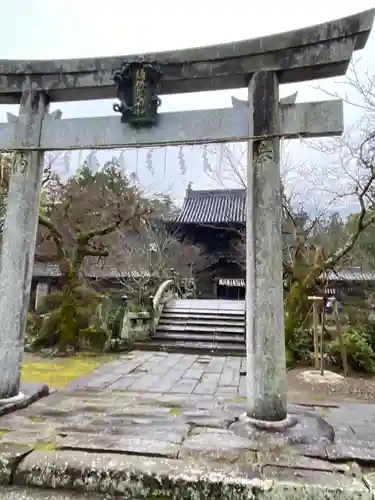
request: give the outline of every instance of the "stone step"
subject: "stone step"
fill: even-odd
[[[223,326],[224,327],[228,326],[232,327],[245,328],[245,323],[244,318],[242,321],[237,319],[227,320],[222,320],[215,317],[210,318],[194,317],[185,316],[183,317],[166,316],[162,314],[159,320],[159,324],[174,324],[203,325],[219,327]]]
[[[217,320],[219,319],[222,321],[245,321],[245,315],[241,313],[242,314],[226,314],[228,313],[223,314],[218,312],[202,313],[198,312],[182,311],[178,312],[172,311],[164,308],[162,312],[161,316],[167,318],[192,319],[202,319],[209,320],[213,319]]]
[[[215,316],[240,317],[244,317],[246,311],[235,310],[217,309],[194,309],[174,307],[172,308],[166,305],[163,310],[164,313],[178,314],[189,315],[197,315],[201,316],[208,315]]]
[[[217,335],[213,334],[191,334],[184,332],[169,332],[161,331],[157,330],[153,337],[153,340],[164,340],[167,342],[183,341],[190,342],[199,342],[226,343],[243,344],[245,347],[245,339],[244,335],[229,335],[221,334]]]
[[[201,308],[213,310],[221,309],[238,310],[245,310],[245,301],[243,300],[213,299],[204,299],[201,298],[197,299],[171,299],[167,304],[172,307],[195,308]]]
[[[217,326],[216,324],[208,325],[193,325],[166,323],[161,324],[159,323],[156,330],[180,331],[189,332],[217,333],[232,334],[238,334],[243,335],[245,331],[245,324],[240,327],[227,327]]]
[[[240,356],[242,357],[246,355],[245,347],[243,347],[239,344],[203,342],[186,342],[180,341],[171,343],[155,340],[148,340],[150,341],[137,342],[133,345],[134,349],[150,351],[161,351],[174,353],[201,354],[223,356]]]

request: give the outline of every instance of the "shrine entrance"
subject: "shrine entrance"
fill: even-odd
[[[218,299],[239,300],[245,300],[245,279],[238,279],[218,278],[216,285],[216,295]]]
[[[0,266],[0,398],[16,397],[19,391],[22,339],[25,331],[36,240],[44,155],[45,151],[124,148],[234,142],[242,141],[248,144],[246,216],[246,313],[247,391],[248,417],[259,422],[287,422],[287,396],[285,359],[282,260],[280,169],[279,141],[283,139],[340,135],[343,130],[343,103],[338,100],[306,103],[284,102],[279,100],[279,85],[338,76],[345,73],[354,51],[364,48],[372,26],[374,14],[372,10],[334,21],[287,33],[202,48],[118,57],[47,61],[0,61],[0,104],[20,103],[19,117],[9,116],[8,124],[0,124],[0,150],[14,152],[15,161],[8,194],[8,208],[5,221]],[[232,107],[221,109],[177,112],[157,114],[162,95],[241,88],[248,88],[248,101],[234,101]],[[62,119],[60,112],[48,113],[49,103],[56,102],[115,98],[114,109],[120,116]]]

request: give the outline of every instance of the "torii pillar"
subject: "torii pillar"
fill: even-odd
[[[22,93],[18,118],[8,112],[8,121],[12,130],[11,140],[20,150],[15,152],[9,186],[7,208],[4,226],[0,262],[1,277],[0,286],[0,364],[1,371],[0,382],[0,404],[16,403],[25,397],[20,390],[21,365],[24,348],[24,334],[26,326],[37,234],[40,199],[44,166],[44,151],[38,149],[43,121],[59,119],[62,114],[58,111],[48,114],[49,103],[46,92],[29,89]]]
[[[284,320],[283,263],[282,240],[282,211],[280,157],[280,139],[284,134],[290,138],[298,137],[299,119],[291,114],[288,121],[282,120],[284,107],[297,109],[299,105],[295,105],[296,93],[279,101],[279,82],[276,72],[260,71],[251,76],[248,88],[248,102],[232,98],[232,104],[236,108],[247,106],[249,110],[249,137],[248,148],[246,238],[246,333],[247,367],[247,413],[244,417],[247,422],[268,428],[275,426],[279,428],[287,427],[295,421],[287,414],[287,386]],[[331,133],[321,122],[316,115],[317,107],[312,103],[306,103],[304,119],[315,125],[315,136],[337,135],[337,131]],[[342,107],[332,108],[330,119],[343,126]]]
[[[280,131],[279,120],[279,87],[278,78],[275,73],[262,71],[252,76],[249,85],[249,137],[261,137],[248,143],[247,191],[246,262],[246,311],[247,379],[248,416],[253,419],[263,421],[285,421],[287,417],[287,394],[284,319],[283,291],[282,214],[279,138]]]

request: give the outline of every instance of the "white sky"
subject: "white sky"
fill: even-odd
[[[240,40],[289,30],[327,21],[374,7],[374,2],[370,0],[317,0],[308,3],[295,0],[256,2],[248,0],[235,0],[220,2],[216,0],[190,0],[186,2],[167,0],[134,2],[122,0],[63,0],[15,0],[7,2],[3,1],[1,6],[0,59],[43,59],[93,57],[120,55],[189,47]],[[186,151],[187,172],[183,176],[177,164],[177,148],[168,148],[167,155],[161,151],[154,153],[153,170],[152,175],[145,167],[145,152],[138,155],[138,166],[135,153],[130,153],[125,157],[128,170],[136,170],[144,184],[157,186],[157,190],[170,189],[175,197],[182,198],[187,181],[191,180],[195,188],[212,187],[212,183],[203,172],[202,151]],[[230,106],[231,95],[245,98],[246,90],[239,90],[163,97],[162,111],[206,108]],[[55,104],[52,109],[61,108],[64,117],[109,115],[113,113],[112,108],[113,101],[84,102]],[[320,90],[316,89],[317,82],[289,85],[281,87],[281,96],[299,90],[298,101],[319,100],[327,98]],[[375,29],[365,50],[357,56],[361,57],[360,68],[375,74],[375,64],[371,55],[375,49]],[[313,163],[317,161],[316,155],[295,141],[290,151],[292,160],[299,161],[307,156]],[[17,112],[17,106],[0,106],[0,121],[6,121],[6,112]],[[345,108],[345,122],[351,124],[358,116],[354,110]],[[322,81],[318,83],[331,90],[338,88],[334,81]]]

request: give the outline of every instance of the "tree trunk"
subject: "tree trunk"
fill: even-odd
[[[70,282],[63,286],[63,301],[61,307],[61,325],[60,330],[61,330],[59,342],[59,350],[66,351],[68,347],[76,347],[78,339],[79,331],[76,312],[76,307]]]
[[[80,274],[83,262],[83,258],[78,255],[75,255],[70,262],[66,260],[60,266],[63,276],[64,285],[63,286],[63,301],[61,307],[61,331],[59,343],[59,350],[65,352],[70,347],[76,348],[77,346],[79,334],[79,327],[77,315],[77,311],[74,291],[80,283]]]

